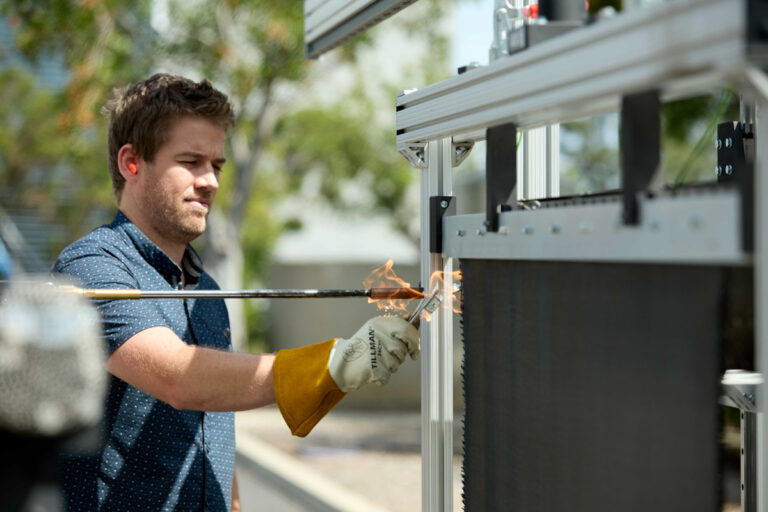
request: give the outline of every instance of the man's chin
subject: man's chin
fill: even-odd
[[[204,233],[206,228],[206,223],[204,218],[202,221],[194,223],[188,223],[179,230],[180,234],[186,244],[196,239]]]

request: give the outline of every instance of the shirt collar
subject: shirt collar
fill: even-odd
[[[191,246],[187,245],[181,263],[181,268],[161,249],[153,242],[118,209],[110,228],[123,233],[136,248],[140,255],[156,270],[160,273],[173,288],[178,288],[181,282],[182,272],[184,276],[185,288],[195,288],[198,284],[203,271],[202,262],[199,256]]]

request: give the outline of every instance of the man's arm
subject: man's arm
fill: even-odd
[[[272,371],[274,356],[234,353],[186,344],[168,327],[151,327],[136,334],[123,343],[107,360],[107,370],[115,376],[175,408],[206,411],[235,411],[251,409],[275,402]]]

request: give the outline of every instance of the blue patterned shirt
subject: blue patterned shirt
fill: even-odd
[[[98,458],[70,455],[64,460],[62,481],[68,510],[130,511],[229,511],[234,464],[234,414],[177,410],[112,375],[106,400],[103,448]],[[214,280],[203,271],[199,256],[188,246],[180,268],[119,211],[111,224],[98,228],[65,249],[54,265],[52,272],[74,276],[85,288],[126,288],[148,290],[169,290],[182,288],[182,274],[186,288],[219,289]],[[105,339],[109,355],[134,335],[150,327],[167,326],[188,344],[232,350],[228,314],[223,299],[144,299],[140,300],[103,300],[96,303],[102,316]]]

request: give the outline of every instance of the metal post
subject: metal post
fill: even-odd
[[[754,279],[755,323],[755,348],[756,370],[764,376],[768,376],[768,208],[768,117],[768,78],[760,71],[753,69],[747,72],[758,97],[756,104],[755,151],[755,255],[754,259],[755,275]],[[756,460],[757,474],[756,478],[757,506],[758,512],[768,512],[768,494],[763,490],[768,489],[768,440],[766,435],[765,412],[757,414],[757,439]],[[768,378],[764,378],[757,391],[757,403],[760,411],[764,411],[764,404],[768,403]]]
[[[452,478],[453,370],[452,322],[450,312],[439,310],[430,322],[421,322],[422,379],[421,383],[422,401],[421,411],[422,423],[422,512],[440,512],[452,510]],[[421,171],[421,279],[423,286],[429,287],[430,277],[435,270],[448,271],[451,267],[451,261],[444,261],[441,254],[430,253],[429,246],[430,221],[429,216],[429,196],[450,195],[452,191],[452,174],[453,150],[451,139],[440,139],[427,144],[427,168]]]
[[[525,132],[526,142],[526,148],[525,152],[526,160],[526,165],[524,169],[524,175],[526,176],[524,198],[527,199],[535,199],[545,197],[546,179],[547,142],[546,137],[546,127],[541,127],[528,130]]]
[[[559,193],[559,123],[523,131],[524,142],[521,146],[522,160],[518,167],[521,178],[519,187],[518,199],[539,199],[549,197],[556,197]]]
[[[547,136],[547,150],[546,171],[547,175],[546,186],[546,197],[558,197],[560,193],[560,123],[546,126]]]

